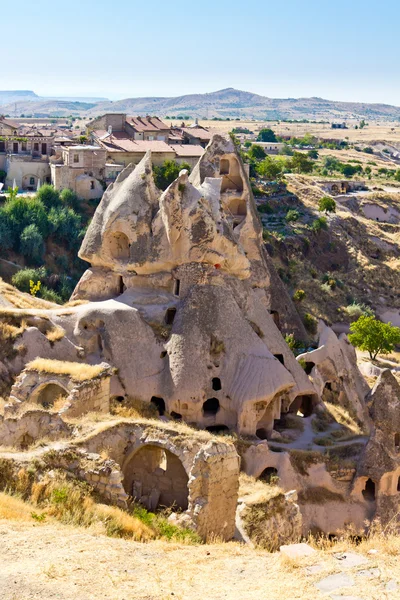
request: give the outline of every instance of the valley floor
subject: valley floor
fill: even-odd
[[[270,554],[234,543],[188,546],[157,541],[145,544],[121,539],[108,538],[83,529],[69,527],[54,523],[30,523],[0,519],[0,600],[164,600],[168,599],[181,600],[290,600],[294,599],[313,600],[349,598],[361,600],[380,600],[400,598],[400,588],[397,583],[400,578],[400,541],[395,539],[378,547],[370,541],[350,550],[367,559],[365,564],[349,569],[332,553],[347,549],[343,544],[333,550],[317,551],[311,556],[295,561],[278,554]],[[319,591],[314,584],[333,574],[341,574],[351,586],[343,587],[329,594]],[[367,554],[370,548],[379,548],[375,554]],[[306,569],[312,565],[311,573]]]

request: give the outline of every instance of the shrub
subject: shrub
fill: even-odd
[[[44,251],[44,244],[43,237],[40,233],[37,226],[34,224],[26,226],[21,234],[20,239],[20,250],[24,257],[29,259],[33,262],[38,262],[42,259]]]
[[[71,207],[75,210],[79,210],[81,202],[80,201],[77,195],[71,190],[67,188],[64,188],[60,193],[60,198],[63,204]]]
[[[161,167],[154,164],[153,168],[154,178],[156,186],[161,190],[165,190],[178,176],[181,170],[186,169],[190,172],[191,168],[189,164],[187,163],[178,164],[176,161],[170,160],[166,160]]]
[[[256,160],[260,160],[266,157],[266,154],[264,150],[260,145],[255,144],[253,145],[252,145],[248,152],[248,154],[251,158]]]
[[[4,218],[0,209],[0,250],[7,250],[13,247],[13,237],[12,228],[8,221]]]
[[[45,286],[41,286],[40,293],[40,297],[45,300],[59,304],[63,304],[63,300],[61,296],[58,293],[51,289]]]
[[[347,315],[353,320],[357,320],[362,315],[374,317],[375,316],[374,312],[370,307],[363,303],[358,303],[354,302],[347,306],[344,310]]]
[[[33,268],[28,268],[22,269],[16,273],[12,277],[12,284],[18,289],[23,292],[30,293],[30,282],[31,280],[35,282],[41,281],[45,278],[47,274],[46,270],[43,266],[35,269]]]
[[[351,343],[356,347],[363,351],[367,351],[371,359],[375,359],[378,354],[388,354],[393,351],[394,347],[400,343],[400,328],[394,326],[390,323],[384,323],[371,316],[362,315],[358,320],[352,323],[350,327],[351,333],[348,337]]]
[[[290,209],[287,213],[285,217],[286,222],[290,223],[291,222],[296,222],[299,218],[300,217],[299,212],[295,209]]]
[[[328,196],[324,196],[319,200],[318,207],[319,211],[327,213],[332,212],[334,213],[336,210],[336,203],[334,199]]]
[[[37,192],[36,198],[42,202],[47,209],[49,209],[55,206],[60,206],[61,204],[60,196],[59,192],[55,190],[53,186],[48,184],[44,184]]]
[[[63,208],[51,208],[49,215],[49,222],[51,225],[53,233],[57,233],[57,237],[69,243],[78,239],[81,229],[81,217],[71,208],[65,207]]]
[[[326,230],[328,226],[326,217],[319,217],[313,221],[311,225],[311,229],[316,233],[317,233],[323,229]]]
[[[304,290],[300,289],[297,289],[293,295],[293,300],[296,302],[300,302],[305,298],[306,294]]]
[[[318,322],[316,318],[312,315],[310,313],[306,313],[303,317],[303,321],[304,325],[308,332],[312,334],[316,334],[317,332]]]

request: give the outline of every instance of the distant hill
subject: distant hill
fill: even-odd
[[[170,116],[187,115],[191,117],[211,118],[216,117],[272,119],[348,119],[352,118],[387,119],[400,119],[400,108],[388,105],[333,101],[313,97],[296,99],[292,98],[284,99],[275,99],[262,96],[252,93],[229,88],[212,93],[187,95],[174,98],[134,98],[121,100],[116,102],[100,103],[91,111],[92,115],[104,112],[126,112],[132,114],[146,114],[164,116]]]
[[[29,112],[45,116],[65,116],[71,114],[78,116],[92,117],[107,112],[124,112],[130,114],[168,116],[184,116],[206,118],[218,117],[222,118],[261,119],[284,119],[335,120],[361,119],[400,120],[400,107],[383,104],[332,101],[316,97],[300,98],[275,99],[232,88],[228,88],[216,92],[201,94],[193,94],[176,97],[157,97],[129,98],[115,102],[88,98],[65,100],[38,97],[32,92],[19,92],[34,95],[25,100],[18,100],[17,114]],[[14,107],[9,99],[8,104],[0,107],[2,112],[14,116]],[[2,96],[5,92],[0,92],[0,105]]]
[[[32,91],[27,90],[7,91],[0,91],[0,106],[4,104],[15,102],[26,102],[38,100],[40,98]]]

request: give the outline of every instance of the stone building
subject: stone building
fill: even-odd
[[[74,145],[66,147],[59,148],[57,154],[50,159],[51,178],[51,182],[56,190],[60,190],[68,188],[75,192],[79,197],[87,200],[100,198],[103,193],[105,184],[110,182],[115,179],[118,173],[122,170],[123,166],[116,164],[111,166],[106,164],[106,152],[102,147],[87,145]]]

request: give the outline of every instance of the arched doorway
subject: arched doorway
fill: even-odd
[[[123,468],[124,476],[124,487],[127,493],[146,506],[149,510],[155,510],[158,506],[173,507],[184,510],[188,509],[188,476],[179,458],[171,452],[156,445],[146,444],[133,454],[127,461]]]
[[[52,408],[57,399],[65,399],[68,395],[68,391],[61,386],[56,383],[50,382],[43,385],[35,391],[31,398],[31,401],[35,402],[43,407],[47,409]]]

